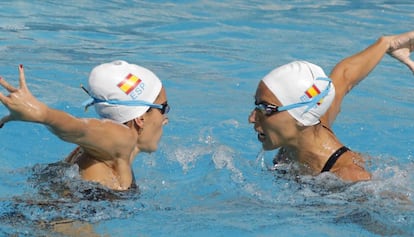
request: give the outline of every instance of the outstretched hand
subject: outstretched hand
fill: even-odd
[[[37,122],[41,122],[45,115],[47,111],[47,106],[39,101],[32,95],[27,86],[26,83],[23,66],[21,64],[19,67],[19,88],[16,88],[11,85],[0,76],[0,85],[6,89],[10,93],[7,97],[0,92],[0,100],[3,105],[6,106],[10,113],[10,114],[1,118],[0,123],[0,129],[6,122],[17,120],[24,121]]]
[[[399,35],[393,36],[393,38],[390,43],[390,47],[388,51],[388,54],[397,59],[409,67],[409,68],[414,74],[414,63],[411,59],[410,57],[410,53],[414,50],[414,31],[412,31]]]

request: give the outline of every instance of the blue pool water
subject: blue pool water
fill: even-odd
[[[383,34],[395,34],[413,29],[414,5],[411,1],[337,0],[317,2],[308,0],[220,1],[79,1],[18,1],[0,3],[0,75],[17,83],[17,65],[24,64],[29,86],[35,96],[52,107],[66,111],[76,116],[96,117],[92,109],[85,113],[80,105],[87,97],[78,86],[86,82],[89,71],[97,64],[118,59],[123,59],[150,68],[164,81],[172,109],[158,152],[138,155],[133,167],[141,192],[113,197],[113,193],[100,193],[113,198],[102,199],[90,184],[80,181],[76,168],[56,164],[75,147],[57,139],[41,125],[17,122],[8,124],[0,130],[0,236],[60,236],[46,227],[48,223],[62,219],[76,220],[91,225],[91,234],[113,236],[414,236],[414,176],[413,172],[414,102],[414,75],[388,55],[375,70],[347,96],[334,128],[340,139],[351,148],[364,154],[374,178],[369,182],[346,185],[327,175],[311,177],[267,170],[274,152],[261,153],[260,145],[247,117],[253,106],[253,97],[258,81],[274,67],[298,59],[309,60],[324,67],[327,72],[341,59],[362,49]],[[6,115],[5,107],[0,107],[0,115]]]

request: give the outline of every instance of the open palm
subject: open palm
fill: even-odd
[[[26,83],[23,66],[21,64],[19,67],[19,88],[15,88],[2,78],[0,76],[0,85],[6,89],[10,94],[6,96],[0,93],[0,100],[4,106],[8,108],[10,114],[1,118],[0,123],[0,128],[7,122],[15,120],[35,122],[41,122],[45,116],[44,116],[47,111],[47,107],[33,96],[29,90]]]

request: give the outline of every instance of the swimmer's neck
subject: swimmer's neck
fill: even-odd
[[[336,150],[342,146],[342,145],[333,133],[329,129],[319,124],[315,126],[306,127],[301,130],[297,140],[292,143],[288,145],[283,147],[289,159],[300,163],[311,169],[314,173],[319,173],[322,169],[329,158]]]

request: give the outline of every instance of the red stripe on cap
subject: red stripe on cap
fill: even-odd
[[[130,73],[131,74],[128,74],[124,80],[117,84],[118,87],[124,92],[128,95],[128,94],[132,91],[140,84],[142,80],[136,76]]]

